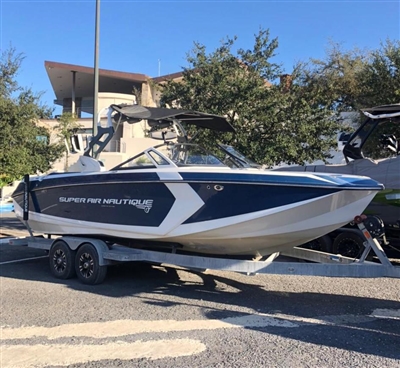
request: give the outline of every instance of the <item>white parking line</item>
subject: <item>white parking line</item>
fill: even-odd
[[[0,241],[0,245],[7,245],[9,244],[9,240],[13,239],[17,239],[16,238],[8,237],[4,238],[1,238]]]
[[[297,328],[304,324],[321,325],[330,325],[351,323],[362,323],[373,318],[400,318],[400,310],[391,309],[375,309],[370,316],[363,316],[357,320],[357,316],[345,315],[310,318],[281,314],[269,314],[259,313],[221,319],[181,320],[121,320],[67,324],[52,327],[36,326],[26,326],[14,328],[6,326],[0,326],[0,331],[2,343],[2,368],[16,367],[20,368],[43,367],[50,365],[58,365],[65,366],[109,359],[116,359],[127,360],[145,358],[152,360],[173,357],[187,356],[200,353],[206,350],[206,346],[203,342],[193,339],[168,339],[130,342],[120,341],[101,344],[65,344],[53,343],[49,341],[64,338],[78,338],[88,337],[93,339],[118,338],[143,333],[162,333],[188,331],[267,327]],[[46,343],[32,344],[16,344],[18,339],[47,338]]]
[[[289,328],[298,327],[298,324],[276,318],[270,315],[258,314],[221,319],[197,320],[158,320],[154,321],[142,320],[118,320],[102,322],[93,322],[70,324],[66,324],[54,327],[28,326],[19,328],[1,327],[1,335],[3,340],[11,339],[10,340],[31,338],[38,337],[46,337],[49,339],[53,339],[69,337],[87,337],[96,338],[119,337],[147,332],[170,332],[204,330],[214,330],[224,328],[269,327],[268,326]]]
[[[81,364],[103,360],[117,359],[126,360],[147,358],[152,360],[166,358],[174,358],[198,354],[206,350],[206,346],[200,341],[192,339],[164,339],[166,340],[143,341],[137,341],[132,343],[120,342],[97,345],[77,344],[79,345],[67,344],[55,344],[51,345],[47,344],[27,345],[2,345],[2,351],[1,368],[27,368],[51,366],[68,366],[74,364]]]
[[[372,317],[386,319],[393,319],[400,320],[400,309],[375,309],[371,314]]]
[[[47,254],[46,256],[41,256],[28,258],[15,260],[11,261],[0,262],[0,265],[2,265],[16,263],[27,261],[31,260],[44,258],[48,258]]]

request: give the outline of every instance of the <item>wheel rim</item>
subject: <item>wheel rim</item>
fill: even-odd
[[[80,256],[79,261],[79,270],[81,275],[85,278],[89,278],[93,275],[94,271],[94,260],[92,256],[88,253],[84,253]]]
[[[317,250],[317,251],[321,250],[321,246],[320,242],[316,239],[311,241],[308,244],[308,248],[312,250]]]
[[[65,252],[64,252],[60,249],[59,249],[54,253],[53,258],[53,266],[56,272],[58,273],[62,273],[66,270],[67,264],[67,258]]]
[[[338,248],[338,253],[348,257],[353,258],[357,257],[360,253],[361,250],[357,242],[351,239],[344,239],[343,241],[339,243]]]

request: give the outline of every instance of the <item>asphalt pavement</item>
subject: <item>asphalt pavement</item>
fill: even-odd
[[[0,237],[6,237],[10,236],[17,237],[29,236],[29,232],[21,221],[16,218],[14,212],[6,212],[4,213],[0,213]]]
[[[101,285],[91,286],[81,284],[76,278],[65,280],[54,279],[50,272],[47,252],[20,246],[12,246],[4,242],[6,235],[11,236],[17,232],[28,234],[13,216],[1,216],[0,268],[2,345],[1,367],[127,367],[286,367],[400,367],[400,280],[387,278],[366,279],[314,277],[283,275],[264,275],[248,276],[231,272],[209,271],[203,273],[142,263],[130,263],[109,267],[107,278]]]

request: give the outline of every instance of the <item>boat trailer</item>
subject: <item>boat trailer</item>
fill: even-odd
[[[52,239],[34,236],[31,231],[31,237],[9,239],[9,245],[21,245],[44,250],[49,252],[49,260],[51,273],[58,279],[67,279],[77,276],[82,283],[94,285],[102,283],[106,276],[108,266],[124,262],[148,262],[159,265],[179,267],[196,271],[214,270],[238,272],[248,275],[265,274],[297,275],[310,276],[370,278],[383,277],[400,278],[400,268],[393,265],[387,257],[378,240],[373,235],[380,234],[380,230],[376,228],[376,221],[370,221],[366,215],[356,216],[354,220],[365,238],[365,249],[361,257],[357,259],[296,247],[292,249],[272,254],[267,257],[255,260],[246,260],[196,255],[178,254],[174,248],[171,252],[139,249],[116,244],[111,244],[100,239],[71,236],[64,236]],[[381,263],[371,262],[366,260],[371,249]],[[300,262],[304,260],[313,262]]]

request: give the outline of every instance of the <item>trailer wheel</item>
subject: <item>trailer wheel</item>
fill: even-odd
[[[76,276],[74,264],[75,252],[69,248],[69,247],[65,242],[61,240],[56,240],[53,244],[50,250],[49,255],[49,260],[51,273],[57,278],[62,279],[68,279]]]
[[[85,243],[81,245],[76,254],[75,263],[75,269],[78,277],[82,283],[87,284],[94,285],[99,284],[103,282],[106,276],[107,270],[107,266],[101,266],[99,263],[99,258],[98,253],[96,249],[91,243]]]
[[[302,245],[301,248],[304,248],[319,251],[330,253],[332,252],[332,242],[331,238],[327,235],[325,235],[321,237],[308,242]]]
[[[333,243],[333,253],[340,254],[344,256],[352,258],[356,258],[360,256],[364,250],[365,246],[363,245],[364,241],[361,235],[353,232],[341,232],[335,239]]]

